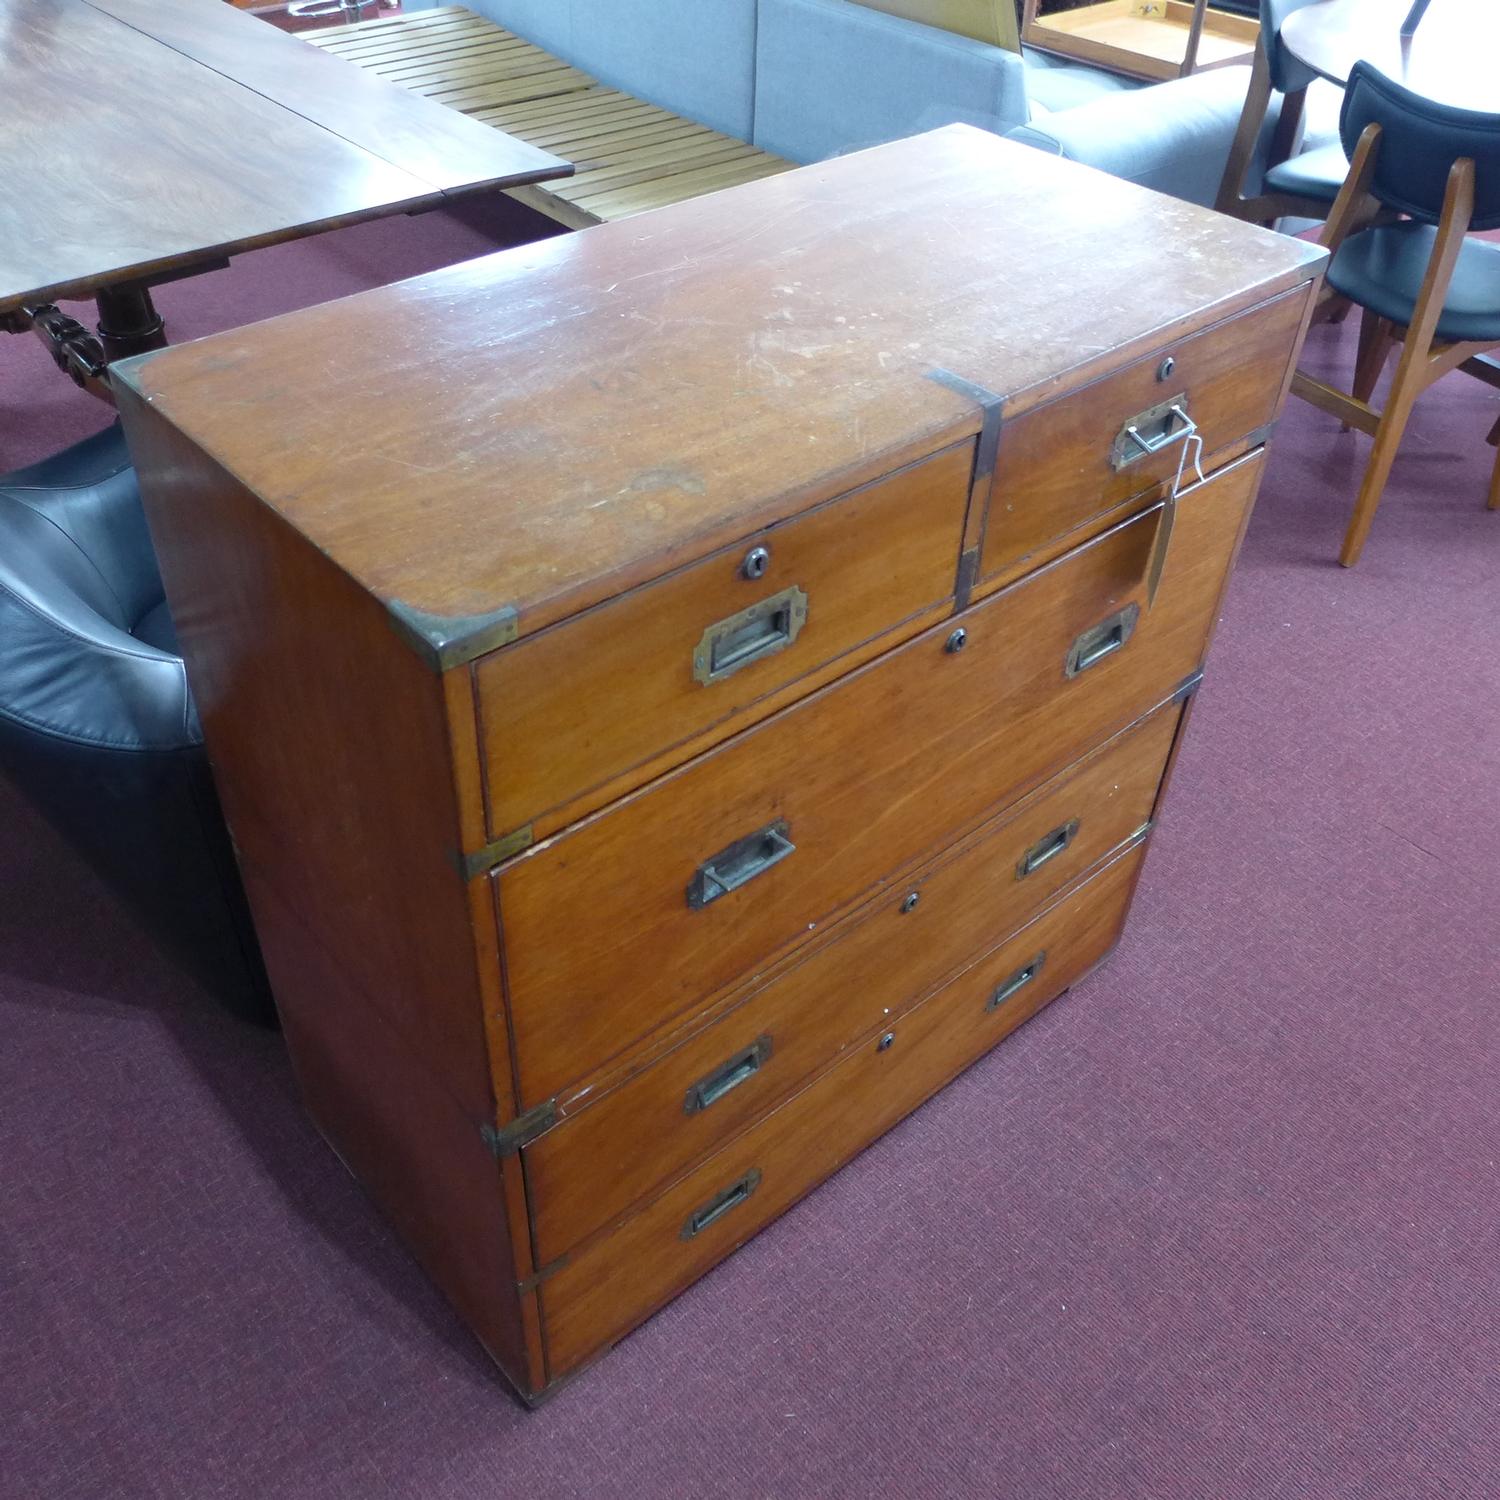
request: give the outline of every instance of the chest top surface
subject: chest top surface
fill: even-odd
[[[973,399],[931,377],[944,369],[1003,398],[1006,419],[1136,352],[1314,277],[1323,251],[960,125],[609,225],[532,244],[117,366],[120,378],[376,597],[409,612],[464,620],[513,609],[524,635],[940,444],[978,431],[982,412]]]

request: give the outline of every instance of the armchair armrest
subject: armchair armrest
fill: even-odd
[[[1182,199],[1213,206],[1249,83],[1250,68],[1238,66],[1207,71],[1137,90],[1110,94],[1010,129],[1008,137]]]

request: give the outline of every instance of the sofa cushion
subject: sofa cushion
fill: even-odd
[[[750,140],[753,131],[756,0],[463,0],[471,9],[555,54],[608,85],[743,140]]]

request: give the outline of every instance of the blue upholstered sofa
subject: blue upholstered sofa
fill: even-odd
[[[799,162],[813,161],[956,121],[975,124],[1198,202],[1212,202],[1248,81],[1249,68],[1229,68],[1151,87],[1028,51],[1023,55],[871,9],[852,0],[463,0],[467,5],[615,87]]]

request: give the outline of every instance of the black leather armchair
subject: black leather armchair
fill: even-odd
[[[266,1023],[275,1019],[258,947],[202,745],[202,738],[124,439],[118,424],[44,462],[0,477],[0,768],[147,922],[149,929],[237,1014]]]

